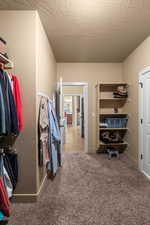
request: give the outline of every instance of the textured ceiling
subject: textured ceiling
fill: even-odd
[[[48,35],[50,41],[57,61],[62,62],[120,62],[130,54],[150,33],[150,0],[0,0],[0,9],[5,10],[28,10],[34,9],[38,10],[44,26]]]

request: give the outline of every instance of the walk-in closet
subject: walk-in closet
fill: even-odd
[[[119,225],[150,225],[150,203],[149,199],[150,193],[150,103],[150,0],[144,0],[0,0],[0,225]]]

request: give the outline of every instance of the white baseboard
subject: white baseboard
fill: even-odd
[[[23,203],[28,202],[26,203],[32,202],[36,202],[41,193],[47,177],[47,176],[46,174],[43,180],[37,193],[27,194],[14,194],[12,200],[14,202],[25,202]]]

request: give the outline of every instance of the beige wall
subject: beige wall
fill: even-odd
[[[37,12],[36,14],[36,93],[41,92],[46,94],[51,98],[52,98],[55,90],[56,90],[57,72],[57,68],[55,58],[52,51],[51,47],[44,29],[39,16]],[[37,155],[37,171],[39,171],[39,173],[37,173],[37,178],[38,188],[40,184],[41,183],[45,173],[44,172],[44,168],[39,168],[38,170],[38,153]],[[38,125],[38,119],[40,98],[37,94],[36,114],[37,116],[37,127]],[[37,144],[38,144],[38,138],[37,140]],[[37,145],[37,150],[38,150],[38,146]]]
[[[130,158],[137,164],[138,160],[138,84],[139,74],[144,68],[145,67],[150,65],[150,37],[148,37],[124,62],[123,65],[124,80],[129,84],[129,99],[128,103],[125,108],[125,109],[129,114],[129,124],[128,122],[129,130],[128,137],[129,147],[127,153]]]
[[[8,52],[11,59],[14,63],[14,67],[13,71],[17,76],[20,82],[21,94],[23,109],[23,119],[24,127],[22,132],[16,142],[16,148],[18,152],[19,160],[19,180],[16,191],[17,194],[30,194],[37,193],[39,186],[39,180],[37,151],[38,153],[37,144],[37,126],[38,106],[39,100],[36,94],[40,91],[47,94],[51,97],[56,85],[56,63],[49,43],[46,35],[44,31],[38,15],[36,11],[0,11],[0,21],[1,35],[8,43]]]
[[[121,63],[58,63],[57,66],[57,79],[59,80],[61,76],[63,78],[63,82],[88,82],[89,86],[89,138],[89,151],[91,152],[95,152],[96,150],[96,119],[95,115],[96,111],[96,93],[95,86],[98,81],[101,82],[118,82],[123,80],[123,76],[122,65]]]
[[[77,94],[82,95],[83,93],[83,87],[79,86],[63,86],[63,94]]]
[[[2,37],[7,40],[8,44],[8,52],[11,59],[14,63],[14,72],[17,76],[19,80],[21,89],[21,93],[23,109],[23,121],[24,127],[23,131],[20,136],[17,140],[16,144],[16,148],[18,152],[19,160],[19,181],[17,186],[16,193],[33,193],[37,190],[36,177],[36,153],[35,155],[36,148],[36,142],[35,138],[36,130],[36,122],[35,124],[36,117],[35,110],[36,104],[36,100],[35,96],[36,90],[35,78],[36,74],[35,65],[35,12],[31,11],[0,11],[0,32]]]

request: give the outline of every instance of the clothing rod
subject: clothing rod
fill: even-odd
[[[53,102],[49,97],[49,96],[44,93],[40,92],[39,91],[38,96],[49,98],[48,99],[52,104]]]

